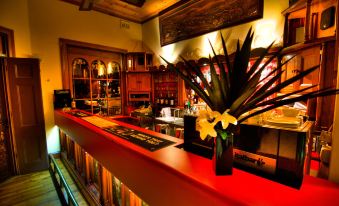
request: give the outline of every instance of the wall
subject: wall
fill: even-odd
[[[0,15],[0,25],[14,30],[17,57],[35,57],[40,59],[41,77],[41,81],[43,93],[43,100],[47,139],[48,153],[54,153],[59,151],[59,142],[57,129],[54,125],[53,102],[53,91],[56,89],[62,89],[62,79],[60,59],[59,38],[64,38],[123,49],[132,51],[141,40],[142,35],[141,30],[141,25],[130,22],[130,29],[120,29],[120,19],[93,11],[86,11],[80,12],[77,6],[57,0],[1,0]]]
[[[179,61],[178,56],[182,55],[190,59],[196,59],[208,55],[211,51],[207,39],[210,39],[216,50],[220,52],[221,48],[220,38],[217,31],[194,38],[182,41],[162,47],[160,45],[159,18],[156,18],[144,24],[142,28],[142,32],[144,44],[148,46],[155,54],[155,65],[164,64],[164,63],[159,57],[159,55],[163,56],[168,60],[172,62]],[[247,33],[248,29],[252,26],[256,32],[253,47],[267,46],[268,45],[275,40],[277,44],[282,43],[282,39],[284,23],[284,17],[280,13],[288,7],[288,0],[279,1],[279,4],[274,0],[264,0],[264,18],[244,24],[229,28],[223,29],[222,32],[223,36],[228,39],[227,44],[229,50],[234,51],[236,47],[236,42],[239,37],[240,40],[244,39]]]
[[[28,5],[27,0],[0,0],[0,25],[7,28],[11,29],[15,31],[14,35],[15,47],[16,57],[30,57],[32,52],[31,51],[30,32],[28,14]]]

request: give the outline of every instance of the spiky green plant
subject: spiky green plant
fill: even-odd
[[[330,88],[307,92],[306,91],[317,86],[314,85],[267,100],[268,97],[278,92],[287,86],[301,79],[315,70],[320,66],[318,65],[301,72],[297,75],[283,82],[279,82],[284,71],[282,68],[288,61],[281,64],[264,78],[260,79],[262,72],[269,63],[281,54],[281,49],[273,53],[269,53],[273,43],[263,50],[252,66],[248,69],[251,53],[251,49],[254,33],[250,27],[242,47],[238,41],[236,51],[234,55],[233,63],[231,63],[224,38],[220,32],[225,62],[221,62],[216,53],[210,41],[210,43],[215,59],[220,71],[219,77],[210,55],[208,63],[209,64],[211,76],[211,83],[207,81],[197,64],[193,64],[182,57],[181,57],[185,63],[185,69],[188,71],[193,71],[201,80],[207,92],[205,92],[203,87],[198,83],[194,75],[189,72],[183,72],[173,64],[161,57],[169,66],[173,70],[200,96],[213,111],[217,111],[221,113],[229,109],[228,113],[237,118],[239,123],[251,117],[281,106],[299,101],[303,101],[312,98],[323,96],[338,94],[339,90]],[[255,112],[246,116],[240,116],[256,108],[262,108]],[[296,94],[300,95],[296,97],[291,96]],[[264,58],[269,56],[265,62]]]

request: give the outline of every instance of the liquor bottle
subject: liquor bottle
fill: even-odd
[[[191,110],[190,109],[191,105],[189,104],[191,104],[189,99],[186,99],[185,102],[184,108],[185,114],[190,115],[191,114]]]
[[[162,94],[160,92],[160,105],[164,105],[164,99],[162,98]]]
[[[167,106],[169,105],[169,96],[167,94],[164,99],[164,105]]]
[[[76,103],[74,99],[75,98],[72,98],[71,107],[73,109],[77,108],[76,107]]]
[[[157,96],[155,101],[156,105],[159,105],[160,103],[160,98],[161,97]]]
[[[170,102],[169,100],[170,104],[170,106],[174,106],[175,102],[174,104],[175,100],[173,92],[170,98]]]

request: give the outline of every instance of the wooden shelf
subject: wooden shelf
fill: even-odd
[[[149,73],[149,71],[147,70],[127,70],[126,73]]]
[[[90,80],[90,78],[86,78],[74,77],[73,80]]]
[[[307,0],[299,0],[288,8],[283,11],[282,14],[283,15],[287,15],[285,14],[289,13],[300,10],[301,9],[306,8],[307,2]]]
[[[281,52],[282,55],[288,54],[294,52],[295,52],[306,49],[316,46],[317,46],[323,43],[331,41],[335,41],[336,39],[335,35],[330,37],[327,37],[321,38],[314,40],[306,42],[300,43],[295,44],[284,48]]]

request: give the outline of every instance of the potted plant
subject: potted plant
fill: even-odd
[[[251,117],[284,105],[317,97],[331,95],[339,93],[338,89],[324,89],[313,91],[308,91],[317,85],[314,85],[276,97],[267,100],[267,98],[289,85],[301,79],[315,70],[319,67],[319,65],[301,72],[295,76],[280,83],[281,75],[285,72],[282,68],[288,61],[279,65],[264,78],[261,77],[262,72],[269,63],[274,59],[280,55],[282,48],[273,53],[269,53],[273,43],[259,52],[259,56],[249,69],[248,67],[251,54],[251,47],[254,34],[250,28],[242,46],[240,46],[239,39],[232,63],[227,50],[225,40],[220,32],[224,55],[222,62],[210,42],[214,58],[209,57],[208,62],[210,68],[211,78],[211,82],[208,82],[201,71],[199,66],[181,57],[186,65],[183,70],[161,57],[168,65],[170,69],[174,70],[195,92],[200,98],[206,102],[210,110],[200,112],[196,122],[196,128],[200,133],[200,137],[204,139],[209,136],[215,138],[215,170],[217,175],[232,174],[233,144],[233,126],[242,122]],[[198,83],[194,75],[188,71],[193,71],[196,76],[200,78],[202,84]],[[214,60],[219,68],[219,76],[217,73]],[[248,112],[255,109],[255,112],[249,114]],[[263,61],[267,56],[269,56],[267,60]]]

